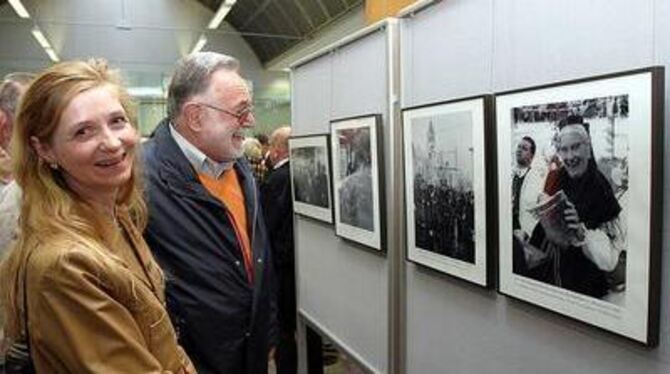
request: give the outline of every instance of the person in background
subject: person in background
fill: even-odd
[[[15,111],[20,98],[32,79],[34,79],[34,75],[29,73],[12,73],[5,76],[0,84],[0,261],[4,258],[12,242],[15,238],[18,222],[20,195],[20,190],[13,180],[12,173],[12,166],[9,147],[13,130]],[[4,337],[3,327],[4,316],[0,307],[0,373],[4,364],[4,354],[2,349]]]
[[[34,74],[17,72],[6,75],[0,83],[0,197],[2,194],[2,190],[12,181],[11,167],[12,169],[9,146],[12,135],[15,112],[20,97],[34,77]]]
[[[254,126],[251,97],[246,83],[239,74],[239,62],[234,58],[214,52],[201,52],[188,55],[178,62],[168,90],[168,117],[159,125],[153,138],[144,143],[145,165],[149,211],[149,222],[144,236],[166,274],[168,305],[171,317],[180,333],[180,341],[201,373],[266,373],[277,334],[274,274],[257,185],[249,165],[242,154],[246,130]]]
[[[297,310],[296,295],[294,235],[293,220],[289,217],[293,215],[292,193],[288,140],[292,129],[288,126],[283,126],[273,132],[269,142],[268,157],[273,167],[261,189],[263,199],[264,215],[273,252],[273,262],[278,281],[278,305],[279,341],[276,354],[277,374],[293,374],[297,372],[296,317]],[[308,373],[313,374],[323,373],[323,367],[322,338],[307,325],[306,330],[307,360]]]
[[[139,138],[129,97],[115,73],[109,70],[105,62],[93,60],[88,62],[75,61],[54,65],[38,76],[25,93],[17,113],[16,130],[12,145],[15,162],[15,178],[22,191],[20,230],[16,245],[2,266],[0,277],[1,294],[6,314],[6,334],[10,344],[10,353],[26,345],[37,373],[71,372],[130,373],[164,372],[187,373],[195,372],[189,359],[180,347],[164,306],[163,277],[140,234],[147,219],[137,174],[136,147]]]
[[[261,189],[265,219],[272,250],[273,263],[278,282],[277,292],[278,308],[279,338],[276,355],[277,374],[293,374],[297,372],[297,349],[295,337],[296,329],[296,297],[293,222],[292,218],[293,210],[291,188],[288,141],[291,130],[289,126],[279,128],[272,133],[269,143],[269,157],[272,163],[273,167]]]
[[[257,139],[252,137],[249,137],[245,139],[243,144],[244,154],[252,169],[253,173],[259,186],[261,185],[265,179],[268,171],[265,165],[263,157],[263,153],[262,149],[261,144]]]

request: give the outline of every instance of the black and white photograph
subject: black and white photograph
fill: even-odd
[[[408,260],[484,286],[488,285],[487,268],[487,255],[485,133],[488,106],[486,96],[445,102],[404,109],[403,118],[405,168],[405,190],[407,213]]]
[[[332,223],[333,216],[331,200],[329,156],[329,137],[327,133],[322,135],[296,136],[289,139],[293,196],[293,204],[295,213]]]
[[[383,234],[380,210],[380,175],[378,146],[381,117],[376,115],[339,120],[331,122],[331,133],[334,187],[335,226],[337,235],[361,243],[378,250],[382,250],[382,238]]]
[[[655,70],[644,71],[501,95],[497,96],[500,217],[500,291],[644,342],[649,340],[649,309],[654,307],[651,263],[658,250],[652,227],[658,223],[653,212],[653,184],[659,183],[652,168],[652,133],[656,127],[653,89]]]

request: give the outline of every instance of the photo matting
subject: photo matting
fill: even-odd
[[[496,95],[499,220],[499,292],[526,301],[651,346],[657,344],[660,277],[660,204],[662,197],[662,160],[652,156],[662,149],[662,128],[663,68],[651,68],[521,90]]]

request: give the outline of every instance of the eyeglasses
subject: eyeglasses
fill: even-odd
[[[253,113],[254,107],[251,105],[243,109],[237,113],[232,112],[227,110],[210,104],[199,102],[193,102],[194,104],[199,105],[221,112],[229,115],[237,119],[238,123],[245,123],[249,121],[250,117]]]

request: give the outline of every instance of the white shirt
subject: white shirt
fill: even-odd
[[[275,170],[279,168],[289,161],[289,159],[288,157],[279,161],[274,165],[273,166],[273,170]]]
[[[231,168],[235,161],[219,162],[212,160],[180,134],[174,127],[172,123],[169,124],[170,133],[173,138],[197,173],[202,173],[217,179],[227,170]]]

